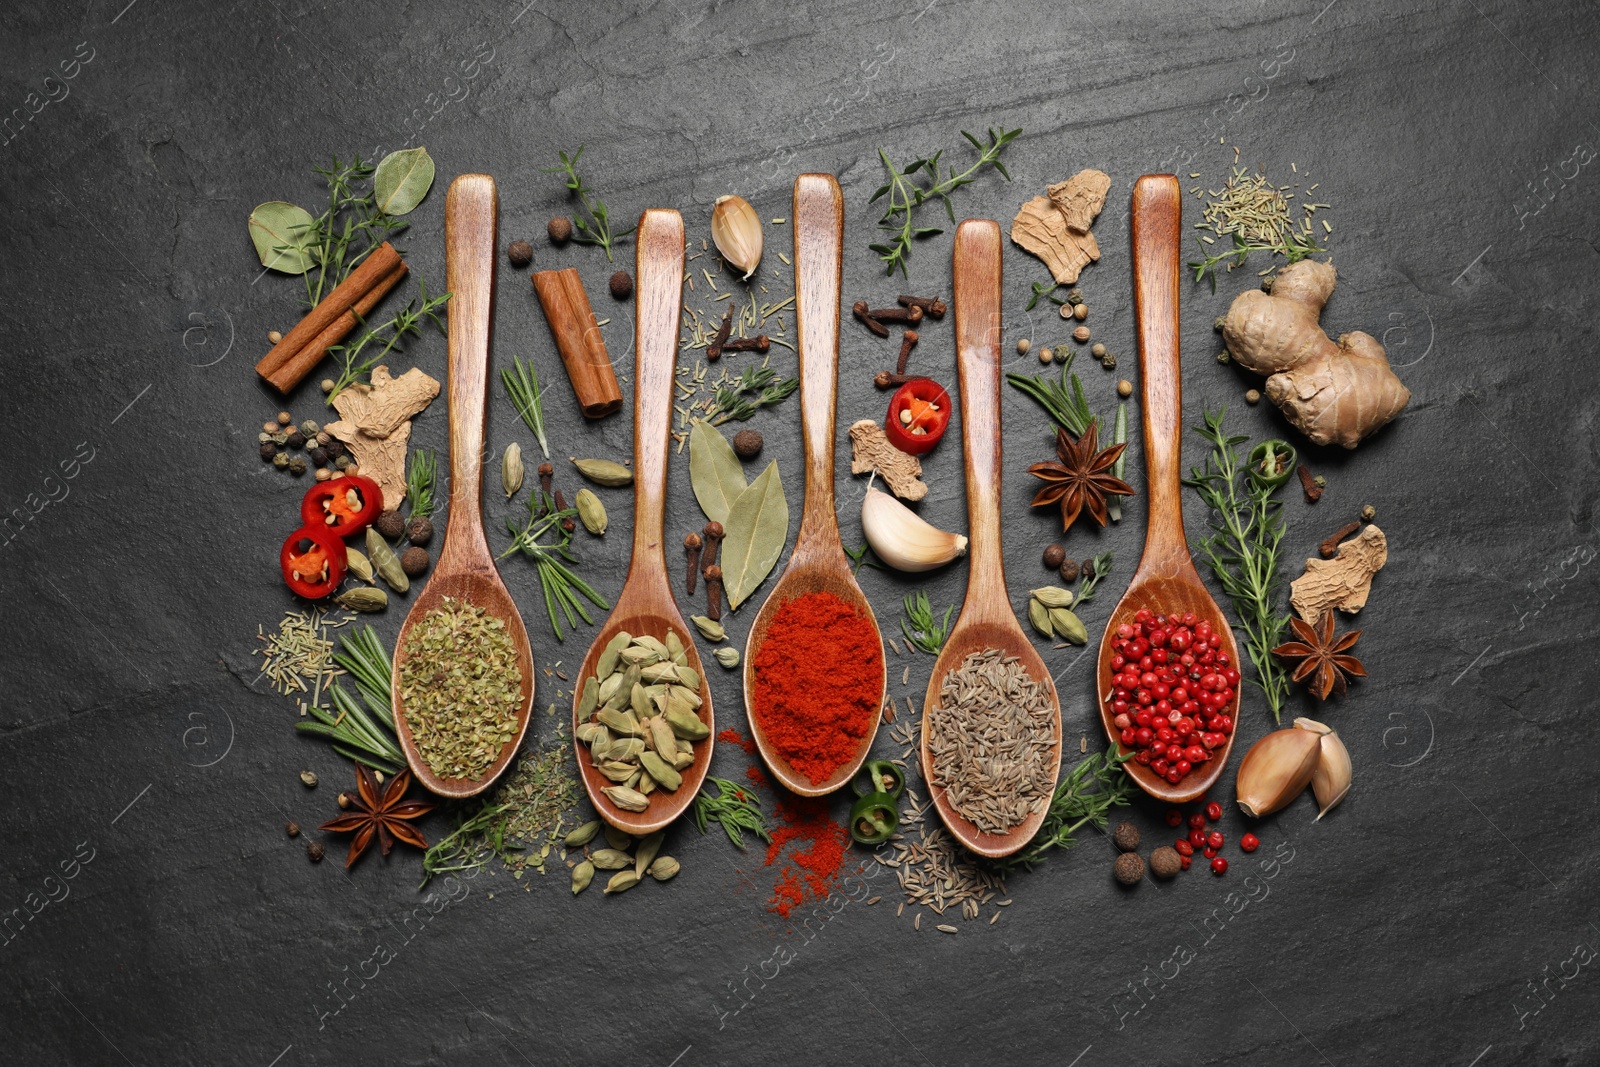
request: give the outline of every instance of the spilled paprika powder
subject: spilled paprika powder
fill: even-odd
[[[850,604],[830,592],[804,594],[782,605],[772,618],[754,662],[755,690],[750,712],[773,750],[814,784],[822,783],[855,757],[879,710],[884,686],[884,652],[874,624]]]

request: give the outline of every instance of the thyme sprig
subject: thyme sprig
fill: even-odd
[[[1055,291],[1067,284],[1053,281],[1049,283],[1032,283],[1032,297],[1024,310],[1032,310],[1041,297],[1047,297],[1049,301],[1059,306],[1067,303],[1066,299],[1055,296]]]
[[[563,529],[562,521],[578,516],[576,508],[556,509],[550,494],[536,492],[529,495],[527,523],[520,529],[508,517],[506,525],[513,538],[511,544],[498,558],[502,559],[519,551],[533,560],[554,634],[558,641],[565,640],[560,618],[564,617],[569,628],[576,628],[578,617],[590,625],[594,622],[583,601],[609,611],[610,604],[567,565],[580,562],[570,549],[572,533]],[[553,533],[557,536],[553,542],[545,543],[543,539]]]
[[[358,156],[346,163],[334,156],[328,168],[313,168],[328,184],[329,206],[315,221],[303,248],[315,262],[315,281],[311,270],[304,272],[308,306],[315,306],[325,294],[342,282],[363,259],[391,235],[408,227],[405,220],[384,214],[378,207],[370,182],[376,168]],[[352,247],[359,237],[364,244],[352,255]]]
[[[542,391],[536,370],[531,361],[526,362],[514,355],[512,368],[503,368],[501,372],[502,382],[520,417],[534,434],[543,455],[547,460],[550,455],[545,429],[542,407]]]
[[[926,590],[920,590],[915,594],[904,597],[904,606],[907,618],[901,620],[900,626],[908,644],[932,655],[938,655],[950,630],[950,620],[956,605],[948,607],[941,623],[937,619]]]
[[[1040,404],[1055,424],[1075,437],[1082,437],[1096,417],[1089,407],[1081,381],[1076,374],[1070,372],[1075,353],[1070,353],[1061,367],[1060,382],[1053,382],[1044,377],[1007,373],[1006,380],[1014,387]]]
[[[430,450],[417,449],[413,453],[411,464],[407,472],[407,497],[410,501],[410,516],[414,518],[426,518],[432,515],[435,504],[434,496],[437,466],[436,454]]]
[[[759,408],[778,403],[793,393],[800,383],[798,377],[779,380],[777,370],[767,365],[746,367],[739,377],[715,388],[707,416],[711,426],[719,426],[729,421],[749,419]]]
[[[1224,411],[1205,413],[1203,425],[1194,430],[1213,446],[1204,469],[1194,468],[1184,484],[1195,489],[1209,512],[1213,533],[1200,541],[1199,548],[1230,601],[1245,630],[1247,652],[1256,672],[1250,681],[1263,691],[1276,722],[1281,720],[1281,709],[1290,692],[1284,668],[1270,653],[1280,644],[1290,616],[1278,611],[1280,546],[1285,530],[1280,501],[1272,498],[1277,489],[1248,469],[1236,448],[1249,440],[1246,435],[1228,435],[1223,428]]]
[[[889,175],[889,181],[875,192],[869,202],[888,196],[888,207],[878,225],[893,236],[891,241],[870,246],[886,264],[886,275],[892,275],[897,268],[907,277],[905,263],[914,241],[942,233],[942,228],[913,225],[914,211],[930,200],[943,200],[952,225],[956,220],[950,193],[974,180],[983,167],[991,166],[1010,182],[1010,176],[1000,158],[1005,146],[1022,133],[1021,128],[1009,131],[1002,129],[998,134],[992,129],[988,130],[988,145],[963,129],[962,134],[979,152],[978,161],[959,175],[951,165],[945,178],[940,179],[939,170],[943,149],[929,157],[916,159],[902,169],[896,167],[883,148],[879,147],[879,156]],[[919,184],[916,177],[920,174],[929,177],[929,185]]]
[[[746,847],[742,831],[748,831],[770,844],[771,838],[758,799],[752,791],[734,782],[709,775],[694,799],[692,813],[695,824],[701,835],[707,832],[709,823],[718,823],[726,833],[731,843],[742,850]],[[709,791],[714,785],[718,794],[713,796]]]
[[[633,233],[635,226],[621,231],[612,231],[608,210],[603,201],[591,197],[592,192],[575,169],[585,147],[580,144],[578,150],[570,156],[563,150],[559,152],[561,166],[543,169],[545,173],[560,173],[566,176],[565,187],[576,196],[589,217],[587,221],[580,217],[573,218],[574,230],[572,240],[581,243],[600,246],[611,262],[613,243]]]
[[[1091,559],[1088,566],[1083,569],[1080,576],[1081,584],[1073,606],[1074,611],[1094,600],[1096,587],[1100,580],[1110,573],[1114,557],[1113,552],[1108,550],[1097,554]]]
[[[1025,868],[1030,870],[1045,859],[1051,849],[1070,849],[1078,843],[1074,834],[1088,824],[1104,831],[1112,809],[1129,804],[1137,788],[1121,766],[1134,756],[1133,750],[1120,754],[1114,748],[1084,757],[1056,787],[1045,819],[1029,844],[1016,854],[999,862],[1003,869]]]
[[[332,346],[327,351],[342,361],[342,369],[326,399],[329,405],[346,388],[364,379],[372,369],[382,363],[407,335],[420,335],[423,320],[431,321],[443,334],[447,328],[438,313],[448,302],[452,294],[447,292],[433,296],[428,295],[425,280],[419,275],[421,305],[415,298],[388,320],[371,327],[358,317],[363,333],[355,343]],[[374,355],[363,357],[362,352],[375,341],[383,341],[382,348]]]

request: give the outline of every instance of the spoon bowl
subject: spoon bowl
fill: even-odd
[[[1113,686],[1110,662],[1117,627],[1132,623],[1140,609],[1167,615],[1190,612],[1212,623],[1222,642],[1221,649],[1237,665],[1238,651],[1232,631],[1194,566],[1184,532],[1181,503],[1181,374],[1178,342],[1181,214],[1181,189],[1175,175],[1146,175],[1137,180],[1132,196],[1132,236],[1136,318],[1138,334],[1149,513],[1146,542],[1139,567],[1107,623],[1099,651],[1097,675],[1098,702],[1103,725],[1114,748],[1121,744],[1110,703]],[[1125,770],[1148,795],[1171,805],[1192,801],[1210,789],[1225,768],[1238,727],[1238,695],[1230,708],[1235,727],[1207,761],[1175,785],[1134,759],[1124,764]]]
[[[763,730],[755,712],[756,660],[776,612],[791,601],[813,593],[830,593],[847,603],[872,624],[882,671],[876,706],[881,707],[888,674],[877,619],[854,578],[839,535],[834,494],[835,409],[842,274],[843,202],[839,185],[831,174],[802,174],[795,183],[793,216],[796,325],[799,338],[800,388],[806,478],[803,514],[794,549],[785,571],[756,616],[748,634],[744,658],[744,697],[753,742],[773,777],[792,793],[808,797],[828,795],[854,778],[870,751],[881,717],[875,713],[855,755],[824,780],[817,783],[791,765]]]
[[[573,685],[573,727],[580,725],[579,704],[585,680],[594,675],[605,648],[618,632],[652,636],[664,641],[669,630],[677,633],[684,647],[686,664],[699,674],[700,719],[711,735],[692,744],[694,761],[681,772],[682,782],[674,792],[658,789],[649,795],[650,804],[645,812],[624,811],[602,792],[612,784],[593,764],[587,747],[574,738],[578,767],[592,806],[609,825],[638,837],[663,829],[680,816],[692,801],[707,774],[715,738],[715,723],[707,676],[693,637],[677,608],[669,582],[663,546],[669,436],[675,380],[685,256],[683,219],[676,210],[650,209],[642,214],[636,236],[636,320],[634,533],[629,571],[616,604],[591,646]]]
[[[400,630],[393,653],[392,710],[400,746],[417,781],[435,794],[456,799],[474,796],[489,788],[515,758],[529,724],[535,684],[531,649],[523,621],[493,562],[482,526],[481,491],[497,224],[497,190],[492,176],[467,173],[451,182],[445,205],[447,287],[452,296],[448,306],[448,358],[450,469],[448,517],[438,560],[425,587],[417,595]],[[495,760],[478,779],[444,778],[435,774],[415,744],[399,681],[409,657],[407,646],[412,626],[444,605],[446,598],[482,608],[489,615],[502,621],[513,644],[521,679],[517,729]]]
[[[1001,551],[999,506],[1001,482],[1000,369],[1002,250],[1000,228],[993,220],[965,220],[957,230],[953,252],[954,306],[971,551],[969,582],[960,615],[934,665],[923,704],[921,743],[922,770],[933,803],[949,832],[968,850],[991,859],[1011,855],[1025,846],[1043,824],[1060,767],[1062,738],[1059,696],[1050,671],[1019,624],[1007,592]],[[1022,822],[1004,834],[985,833],[953,807],[933,772],[930,710],[938,705],[946,674],[960,667],[969,654],[995,648],[1016,659],[1029,676],[1047,686],[1054,711],[1049,784],[1042,802]]]

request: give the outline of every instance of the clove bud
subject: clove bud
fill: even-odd
[[[765,334],[754,337],[729,339],[721,346],[723,352],[748,351],[754,351],[760,353],[767,353],[770,348],[770,340]]]
[[[706,348],[706,357],[709,362],[715,362],[720,360],[724,346],[727,342],[731,333],[734,310],[731,303],[728,308],[715,336]]]
[[[688,596],[694,596],[697,578],[700,570],[700,561],[702,549],[702,537],[697,533],[691,532],[684,538],[684,545],[687,556],[687,568],[686,591]]]
[[[935,319],[942,319],[947,311],[947,307],[944,301],[936,297],[919,297],[902,294],[897,298],[897,302],[903,307],[920,307],[928,317]]]
[[[887,324],[891,323],[913,325],[920,323],[924,316],[923,309],[919,306],[914,305],[906,308],[899,307],[869,310],[868,315],[876,321],[882,324]]]
[[[725,534],[723,525],[716,521],[709,521],[702,531],[705,547],[703,558],[703,564],[707,569],[717,562],[718,547]]]
[[[867,304],[863,301],[858,301],[853,304],[852,311],[853,315],[874,334],[884,338],[888,338],[888,328],[872,316]]]
[[[708,602],[707,617],[713,621],[719,621],[721,617],[721,596],[723,581],[722,569],[718,566],[713,565],[705,567],[704,574],[706,582]]]

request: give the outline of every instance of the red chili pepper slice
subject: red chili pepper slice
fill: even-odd
[[[942,437],[950,421],[951,403],[947,391],[935,381],[925,378],[915,378],[901,386],[892,397],[885,423],[886,436],[894,446],[907,453],[918,455],[931,451]]]
[[[337,589],[345,574],[348,559],[345,543],[325,525],[321,528],[309,525],[289,536],[280,550],[280,565],[285,582],[294,593],[308,599],[322,599]]]
[[[346,475],[312,485],[301,502],[301,520],[307,527],[324,527],[342,538],[365,530],[383,511],[383,497],[380,487],[371,479],[358,475]]]

